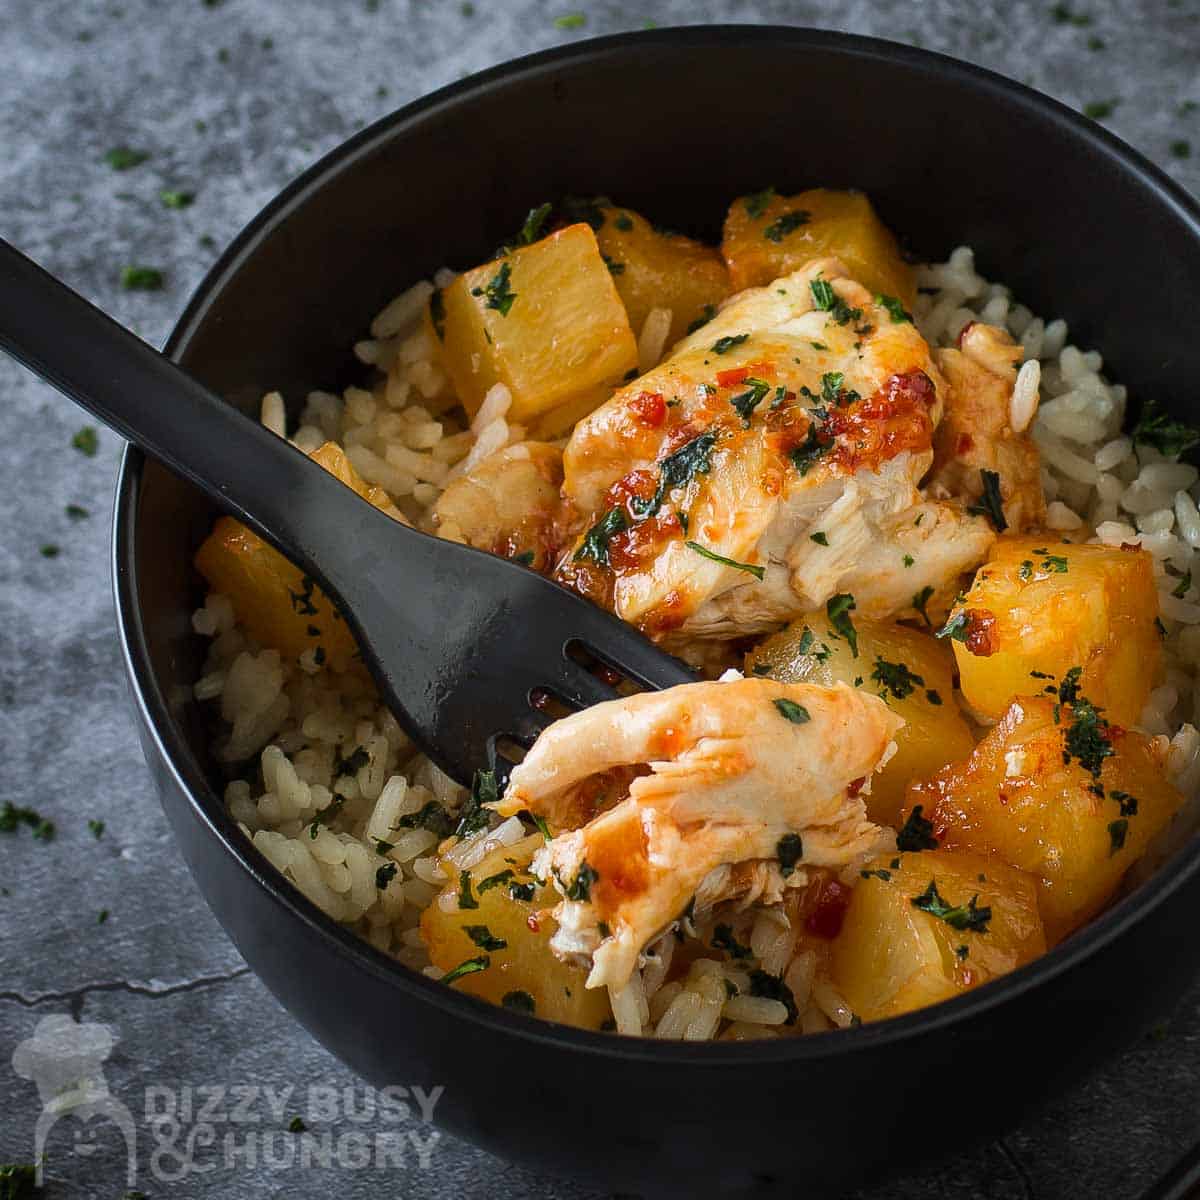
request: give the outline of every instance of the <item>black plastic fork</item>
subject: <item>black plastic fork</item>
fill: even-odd
[[[452,778],[469,784],[474,770],[487,765],[505,779],[516,755],[505,748],[506,738],[526,750],[552,718],[542,702],[545,694],[576,710],[616,696],[594,664],[607,667],[647,690],[692,680],[694,673],[619,619],[521,565],[408,528],[376,509],[284,440],[220,399],[170,361],[7,244],[0,240],[0,347],[263,536],[317,583],[345,617],[385,701],[417,744]]]

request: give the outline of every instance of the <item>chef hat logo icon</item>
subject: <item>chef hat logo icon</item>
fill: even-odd
[[[137,1166],[135,1121],[130,1110],[110,1093],[103,1067],[117,1040],[110,1028],[102,1024],[78,1023],[66,1014],[54,1014],[40,1019],[32,1036],[17,1045],[11,1064],[18,1075],[36,1084],[43,1107],[36,1124],[34,1151],[38,1186],[42,1184],[44,1149],[50,1130],[62,1120],[72,1116],[85,1124],[100,1118],[106,1119],[119,1129],[125,1139],[128,1183],[135,1183]]]

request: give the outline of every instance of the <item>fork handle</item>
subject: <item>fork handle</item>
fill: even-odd
[[[357,534],[377,513],[326,471],[315,469],[305,456],[287,442],[219,398],[161,354],[0,239],[0,346],[96,417],[207,494],[223,509],[245,523],[282,551],[344,605],[348,587],[362,565]],[[392,539],[406,535],[415,543],[426,539],[392,521]]]

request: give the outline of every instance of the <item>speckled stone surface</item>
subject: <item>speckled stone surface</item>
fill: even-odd
[[[168,834],[137,745],[118,653],[110,596],[108,530],[119,441],[103,431],[94,457],[71,448],[82,415],[50,389],[3,359],[0,389],[0,799],[35,808],[58,824],[54,841],[34,841],[28,828],[0,839],[0,1162],[29,1161],[41,1106],[30,1073],[46,1082],[49,1060],[37,1047],[9,1060],[41,1020],[58,1014],[109,1027],[118,1039],[103,1067],[112,1099],[128,1108],[137,1128],[139,1188],[150,1196],[201,1197],[600,1197],[587,1180],[560,1182],[509,1165],[445,1136],[430,1144],[431,1128],[368,1097],[346,1070],[308,1038],[251,974],[201,901]],[[489,0],[7,0],[0,24],[0,233],[156,345],[219,250],[287,180],[365,123],[437,86],[510,57],[584,36],[668,23],[781,21],[884,35],[964,57],[1021,79],[1073,105],[1115,101],[1109,125],[1194,190],[1200,187],[1200,0],[1075,0],[1068,6],[1021,2],[710,2],[558,4]],[[1003,1139],[862,1192],[864,1200],[914,1200],[918,1197],[1134,1198],[1200,1130],[1200,991],[1195,991],[1159,1035],[1115,1057],[1099,1075]],[[120,1128],[71,1119],[51,1132],[46,1172],[51,1195],[117,1197],[127,1186]],[[284,1130],[296,1114],[330,1139],[330,1164],[301,1165],[299,1137]],[[166,286],[152,293],[121,290],[120,269],[133,263],[162,269]],[[106,165],[105,153],[119,144],[148,152],[147,161],[123,172]],[[930,1098],[954,1122],[969,1117],[969,1096]],[[161,190],[195,192],[190,208],[164,208]],[[177,1126],[148,1126],[150,1110],[176,1107]],[[582,10],[587,22],[576,28],[555,19]]]

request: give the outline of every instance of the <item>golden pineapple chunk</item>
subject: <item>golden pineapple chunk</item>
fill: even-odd
[[[629,209],[600,205],[595,212],[603,220],[596,232],[599,247],[607,263],[635,334],[639,334],[652,307],[670,309],[672,316],[668,345],[682,337],[693,323],[701,323],[714,314],[716,305],[731,292],[729,277],[721,252],[683,235],[659,232],[643,217]]]
[[[423,912],[420,928],[433,964],[447,972],[473,960],[486,960],[486,967],[456,977],[449,986],[518,1011],[531,1012],[546,1019],[595,1030],[612,1017],[606,989],[585,989],[587,970],[558,960],[548,945],[557,925],[546,911],[560,899],[552,887],[538,884],[527,868],[544,839],[537,833],[513,845],[499,847],[468,872],[458,872],[449,860],[443,860],[447,874],[454,874],[451,883]]]
[[[488,390],[499,381],[508,386],[513,398],[508,420],[528,426],[531,437],[553,437],[602,401],[637,363],[637,343],[613,280],[589,225],[574,224],[494,261],[465,272],[432,299],[431,323],[441,342],[441,358],[468,413],[476,414]]]
[[[915,274],[902,258],[895,237],[878,218],[864,193],[815,189],[787,197],[768,191],[740,197],[729,208],[724,225],[722,251],[729,270],[732,291],[766,284],[782,275],[796,271],[813,258],[834,254],[843,262],[849,275],[873,292],[896,299],[910,312],[916,299]]]
[[[747,657],[746,673],[767,675],[785,682],[810,682],[828,686],[839,681],[877,693],[907,723],[896,734],[897,753],[871,781],[871,792],[864,797],[869,817],[879,823],[896,825],[910,783],[971,752],[975,741],[956,704],[953,687],[951,655],[932,637],[916,629],[894,623],[856,620],[857,657],[847,639],[832,627],[825,610],[807,614],[756,647]]]
[[[286,657],[295,658],[310,648],[337,670],[344,670],[358,650],[351,633],[324,593],[293,564],[249,528],[230,517],[220,517],[195,555],[195,566],[213,591],[229,597],[237,618],[262,645],[274,648]],[[309,457],[379,509],[398,520],[405,521],[384,490],[376,485],[368,485],[359,475],[339,445],[327,441]]]
[[[1086,701],[1066,706],[1045,697],[1018,698],[965,763],[951,765],[909,790],[909,803],[921,805],[943,847],[992,853],[1036,878],[1046,935],[1053,944],[1096,913],[1112,896],[1123,876],[1177,810],[1182,798],[1166,778],[1155,743],[1141,734],[1106,725]]]
[[[1003,975],[1045,953],[1046,945],[1037,904],[1036,882],[1029,876],[988,855],[937,850],[879,856],[865,867],[851,897],[842,928],[832,946],[831,976],[854,1013],[866,1022],[898,1015],[950,998]]]
[[[1122,725],[1135,725],[1155,681],[1161,656],[1157,597],[1150,554],[1138,548],[1061,544],[1045,535],[1038,537],[1001,537],[995,543],[989,561],[979,569],[964,601],[952,609],[949,624],[964,697],[979,714],[997,720],[1015,696],[1031,695],[1053,687],[1074,667],[1082,667],[1080,690],[1093,703],[1105,709],[1108,719]]]

